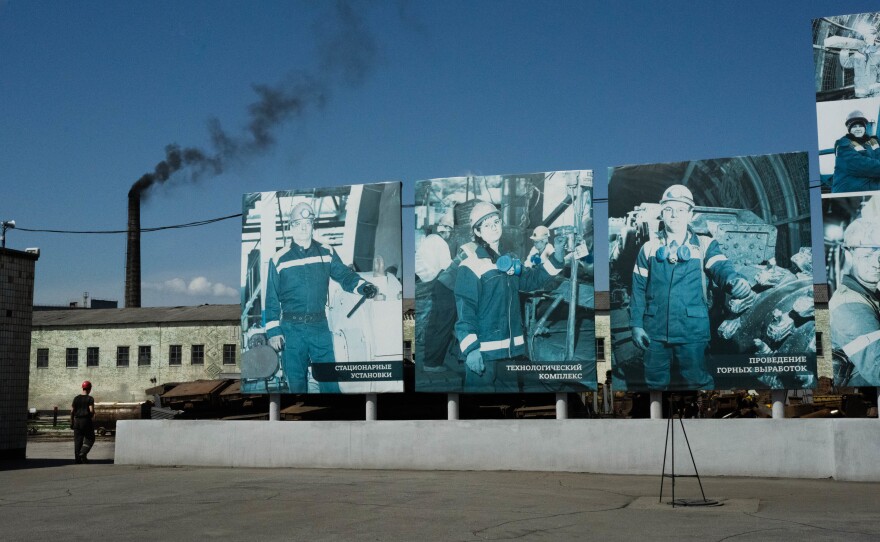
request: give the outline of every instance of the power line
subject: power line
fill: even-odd
[[[179,229],[206,225],[234,218],[241,217],[242,213],[230,215],[216,218],[208,219],[182,224],[145,228],[138,230],[142,233],[173,229]],[[16,230],[32,232],[45,233],[76,234],[126,234],[129,230],[65,230],[43,229],[32,229],[21,227],[16,227]]]
[[[221,217],[203,220],[182,224],[144,228],[138,230],[142,233],[202,226],[226,220],[243,216],[241,213]],[[41,233],[76,234],[126,234],[129,230],[66,230],[44,229],[33,229],[21,227],[16,227],[16,230],[23,231]],[[593,203],[608,203],[608,197],[603,198],[593,198]],[[401,204],[401,209],[414,208],[416,204]],[[820,188],[820,184],[815,185],[811,184],[809,189]]]

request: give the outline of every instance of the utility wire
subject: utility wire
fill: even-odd
[[[183,224],[145,228],[141,228],[139,232],[152,232],[171,229],[179,229],[206,225],[242,216],[241,213],[221,217],[197,221]],[[21,227],[15,227],[16,230],[32,232],[47,233],[78,234],[123,234],[128,233],[128,230],[65,230],[43,229],[32,229]]]
[[[138,230],[142,233],[202,226],[234,218],[242,217],[242,213],[230,215],[211,219],[202,220],[183,224],[145,228]],[[14,229],[21,231],[44,233],[75,234],[126,234],[129,230],[66,230],[44,229],[33,229],[21,227],[17,227]],[[609,198],[593,198],[593,203],[607,203]],[[414,208],[416,204],[402,204],[400,208]],[[814,185],[810,184],[810,189],[822,187],[818,184]]]

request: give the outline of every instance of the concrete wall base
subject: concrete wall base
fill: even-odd
[[[513,470],[655,475],[661,474],[667,420],[540,420],[291,422],[147,420],[128,420],[118,422],[115,453],[116,464],[262,467],[443,470]],[[806,478],[828,478],[857,481],[880,481],[880,426],[877,419],[752,419],[744,420],[685,420],[685,426],[700,475]],[[675,424],[675,473],[692,474],[693,470],[678,420]]]

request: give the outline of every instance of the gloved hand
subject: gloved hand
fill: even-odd
[[[268,342],[269,346],[277,352],[279,352],[283,349],[284,345],[284,339],[283,335],[274,336],[269,338]]]
[[[538,254],[533,254],[530,259],[533,266],[537,266],[541,264],[541,256]]]
[[[640,349],[645,350],[649,347],[651,342],[650,338],[644,329],[640,327],[633,327],[631,331],[633,343]]]
[[[467,368],[473,372],[480,376],[485,372],[485,365],[484,365],[481,353],[478,349],[474,349],[467,355],[466,364]]]
[[[369,299],[374,298],[378,292],[378,288],[370,282],[365,282],[359,286],[356,291],[360,294],[365,296]]]
[[[735,298],[740,299],[747,297],[751,291],[751,285],[744,279],[739,277],[732,280],[727,284],[731,295]]]

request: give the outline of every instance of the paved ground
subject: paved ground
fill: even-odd
[[[38,440],[29,442],[27,462],[0,463],[0,522],[3,541],[90,539],[127,540],[185,540],[216,538],[224,540],[439,540],[462,541],[497,540],[669,540],[750,541],[791,539],[813,541],[872,541],[880,539],[880,483],[855,483],[815,480],[703,478],[707,497],[725,502],[718,508],[690,509],[658,504],[659,477],[523,472],[382,471],[136,467],[113,465],[113,440],[98,441],[87,466],[71,463],[71,441]],[[695,479],[678,480],[676,497],[700,497]]]

